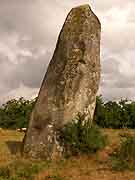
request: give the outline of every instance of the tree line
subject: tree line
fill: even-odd
[[[30,117],[30,115],[36,101],[36,98],[32,100],[25,100],[22,96],[19,100],[15,99],[10,100],[4,104],[0,107],[0,126],[1,128],[12,129],[23,128],[27,128],[28,124],[28,121]]]
[[[135,127],[135,102],[133,101],[129,101],[125,99],[126,100],[121,100],[117,102],[116,101],[112,101],[104,102],[102,96],[98,96],[96,102],[96,106],[94,120],[97,125],[103,128],[111,128],[115,129],[128,128],[134,129]]]
[[[102,96],[98,96],[96,102],[96,106],[94,118],[94,123],[96,123],[99,127],[106,128],[112,128],[116,129],[125,128],[135,128],[135,101],[121,100],[117,102],[116,101],[112,101],[104,102]],[[14,99],[10,100],[4,104],[0,107],[0,127],[3,128],[15,129],[20,128],[27,128],[31,112],[34,106],[37,99],[38,98],[36,98],[32,100],[27,100],[21,97],[20,99]]]

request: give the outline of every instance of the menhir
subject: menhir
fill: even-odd
[[[95,108],[96,98],[96,94],[99,86],[100,74],[100,41],[101,25],[98,19],[91,9],[89,5],[83,5],[72,9],[68,15],[60,34],[58,40],[56,48],[52,59],[50,63],[41,87],[36,104],[31,115],[28,129],[26,135],[24,139],[24,145],[23,150],[24,154],[30,157],[38,159],[52,159],[61,156],[62,148],[57,140],[56,135],[57,129],[62,128],[63,125],[73,120],[78,113],[85,113],[88,118],[92,120]]]

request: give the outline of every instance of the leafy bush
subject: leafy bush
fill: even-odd
[[[60,134],[60,140],[64,145],[66,153],[68,152],[73,154],[74,155],[80,153],[91,153],[95,152],[100,149],[104,147],[106,143],[106,139],[101,133],[98,127],[92,125],[90,120],[85,121],[85,113],[84,115],[78,114],[78,115],[75,120],[65,125]]]
[[[127,169],[134,170],[135,168],[135,137],[134,137],[130,135],[126,135],[124,138],[124,139],[121,140],[121,144],[119,149],[113,156],[112,154],[113,169],[118,170],[123,170]]]

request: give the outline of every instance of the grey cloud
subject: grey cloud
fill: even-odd
[[[19,57],[20,61],[20,63],[14,64],[10,64],[13,66],[12,70],[10,65],[10,67],[3,67],[5,66],[9,66],[9,65],[6,60],[3,66],[0,67],[4,70],[9,68],[10,69],[9,73],[7,70],[4,75],[2,72],[3,76],[4,77],[0,77],[2,78],[6,88],[9,87],[10,89],[14,89],[19,88],[20,84],[24,84],[24,85],[29,87],[32,88],[39,88],[41,84],[41,80],[43,79],[44,73],[45,73],[47,64],[45,66],[45,58],[49,57],[50,56],[49,52],[48,55],[45,56],[44,54],[40,56],[33,58],[35,57],[26,57],[28,58],[21,56]],[[49,61],[49,58],[46,60]],[[7,77],[6,75],[7,73]]]
[[[133,88],[135,85],[135,80],[134,79],[130,77],[131,78],[126,77],[122,77],[124,78],[119,79],[115,85],[117,88],[124,88],[122,89],[128,88],[126,87]]]
[[[51,8],[54,9],[56,4],[55,2],[53,3],[52,1],[48,2],[48,6],[47,7],[45,2],[40,3],[40,0],[38,4],[37,1],[24,1],[12,0],[12,4],[11,1],[6,1],[5,4],[2,0],[3,3],[0,2],[0,17],[2,17],[0,23],[0,30],[1,34],[8,32],[8,35],[12,36],[12,33],[16,32],[22,36],[27,36],[33,39],[35,44],[47,44],[47,46],[51,46],[52,44],[50,43],[55,43],[55,37],[57,34],[58,28],[56,18],[56,14],[58,18],[59,17],[60,17],[58,13],[59,8],[56,8],[55,12],[51,13]]]
[[[103,68],[102,72],[101,81],[101,87],[100,92],[105,96],[111,98],[116,96],[118,99],[118,96],[124,95],[123,97],[125,97],[125,95],[123,93],[126,92],[130,89],[129,94],[127,93],[129,96],[130,98],[130,93],[131,89],[133,90],[135,86],[135,73],[134,71],[135,63],[132,58],[134,54],[132,51],[128,51],[124,53],[124,55],[112,57],[111,58],[108,56],[104,56],[104,60],[102,63]],[[124,92],[122,93],[123,94],[118,93],[117,95],[117,90],[120,92],[122,88]],[[135,91],[132,91],[132,95],[133,93]],[[111,94],[112,92],[112,96]],[[110,92],[107,92],[108,91]]]
[[[121,8],[126,7],[129,5],[134,3],[134,0],[101,0],[103,1],[96,0],[92,0],[91,2],[94,7],[100,11],[104,11],[105,12],[110,9],[116,7],[123,9]]]
[[[103,98],[107,101],[111,99],[112,100],[118,100],[122,99],[135,100],[135,96],[134,89],[132,88],[128,88],[122,89],[124,88],[110,87],[106,87],[105,89],[102,87],[101,86],[99,93],[99,94],[103,94],[102,93],[104,90]]]
[[[18,84],[22,83],[26,86],[32,88],[39,88],[41,84],[41,82],[43,78],[47,68],[47,65],[49,61],[50,54],[48,53],[49,54],[39,56],[35,58],[34,57],[30,57],[26,59],[28,60],[23,61],[17,65],[13,75],[12,74],[12,79],[15,80]],[[46,65],[44,62],[48,55],[48,59],[46,61]],[[22,58],[26,58],[24,57],[19,57]]]
[[[103,74],[113,74],[111,73],[115,74],[118,74],[119,72],[119,66],[120,64],[115,58],[111,57],[106,57],[102,63],[102,70]]]
[[[129,76],[123,75],[119,73],[117,74],[113,74],[112,72],[112,74],[104,76],[102,76],[101,84],[102,88],[113,88],[122,89],[123,87],[123,90],[130,88],[134,89],[135,85],[135,75],[131,77],[132,76]]]

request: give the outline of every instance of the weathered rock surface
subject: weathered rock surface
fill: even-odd
[[[92,11],[89,5],[84,5],[72,9],[67,18],[58,39],[57,45],[52,59],[50,63],[46,74],[42,84],[36,104],[32,113],[31,118],[29,123],[29,127],[24,140],[24,154],[34,158],[38,158],[51,159],[60,154],[62,150],[56,138],[56,129],[62,127],[66,123],[72,120],[76,116],[78,112],[85,113],[92,119],[95,108],[96,94],[98,89],[100,77],[100,38],[101,26],[99,21],[95,14]]]

